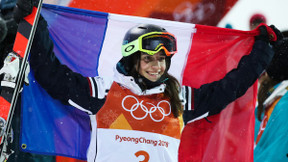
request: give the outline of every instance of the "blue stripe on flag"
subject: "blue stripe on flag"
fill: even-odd
[[[102,47],[105,36],[107,26],[108,18],[108,13],[69,8],[65,7],[50,5],[44,5],[42,10],[42,14],[45,18],[49,25],[49,30],[51,37],[55,44],[54,51],[56,55],[60,60],[64,64],[65,64],[74,71],[82,74],[85,76],[94,76],[98,75],[97,69],[98,67],[98,62]]]
[[[25,144],[27,148],[22,151],[24,151],[42,154],[55,155],[63,155],[82,159],[86,159],[86,150],[88,147],[90,139],[89,135],[90,131],[89,125],[90,119],[88,115],[81,111],[70,106],[64,106],[57,100],[52,99],[46,91],[39,86],[32,75],[29,75],[30,85],[24,87],[22,98],[22,130],[21,145]]]
[[[33,72],[29,74],[30,86],[24,86],[22,101],[22,132],[21,143],[28,147],[23,151],[42,154],[57,155],[61,155],[81,159],[86,159],[86,153],[90,140],[89,116],[83,112],[70,106],[64,106],[58,101],[51,98],[37,83],[33,76]],[[42,12],[43,17],[47,20],[49,27],[50,35],[55,44],[54,49],[55,54],[63,64],[65,64],[74,71],[80,73],[85,76],[94,76],[98,75],[98,62],[106,31],[108,19],[108,14],[104,13],[77,9],[73,9],[64,7],[44,4]]]

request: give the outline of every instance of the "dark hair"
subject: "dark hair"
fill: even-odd
[[[170,66],[171,61],[171,57],[166,57],[166,68],[164,73],[162,77],[164,77],[166,86],[164,93],[164,96],[169,98],[172,110],[174,117],[179,117],[183,112],[183,110],[180,98],[179,97],[180,88],[180,84],[176,78],[171,75],[167,72]],[[144,90],[148,88],[145,82],[137,82],[138,79],[141,78],[139,72],[136,70],[140,68],[140,62],[141,52],[138,52],[134,54],[129,56],[129,64],[130,62],[129,67],[128,75],[129,75],[135,78],[135,80],[138,84],[142,90]]]
[[[278,83],[279,83],[279,82],[273,79],[268,75],[268,76],[266,76],[260,85],[258,93],[258,101],[257,114],[257,118],[260,122],[262,119],[262,114],[265,110],[264,104],[263,104],[268,97],[269,97],[270,93],[269,93],[272,88]]]
[[[170,76],[167,72],[166,74],[168,79],[165,83],[166,83],[166,87],[164,93],[164,95],[168,97],[170,99],[170,103],[172,107],[172,111],[174,116],[176,117],[180,116],[183,112],[183,109],[180,98],[179,99],[180,85],[177,79],[171,75]]]

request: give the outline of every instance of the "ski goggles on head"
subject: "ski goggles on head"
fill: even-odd
[[[166,32],[149,32],[151,33],[144,34],[139,37],[135,40],[129,43],[122,45],[122,52],[123,56],[128,56],[138,51],[140,51],[146,53],[150,55],[153,55],[157,53],[161,50],[165,50],[164,51],[167,56],[170,56],[176,53],[177,51],[176,43],[176,39],[173,34]]]

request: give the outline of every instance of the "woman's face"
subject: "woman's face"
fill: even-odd
[[[139,71],[138,69],[139,74],[143,76],[147,79],[153,82],[157,81],[164,73],[166,68],[166,56],[164,52],[162,51],[159,52],[153,55],[149,55],[145,53],[141,53]]]

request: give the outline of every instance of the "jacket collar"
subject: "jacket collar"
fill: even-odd
[[[115,66],[114,71],[114,81],[118,83],[122,86],[128,89],[132,92],[137,95],[149,95],[163,93],[165,89],[166,85],[164,83],[160,85],[153,88],[142,91],[141,89],[135,81],[133,77],[131,76],[126,76],[123,74],[118,72],[118,71]]]
[[[274,100],[277,97],[281,97],[286,94],[286,93],[288,89],[288,80],[284,80],[286,81],[283,81],[277,85],[276,85],[274,90],[271,95],[267,98],[263,104],[266,106],[271,104]]]

